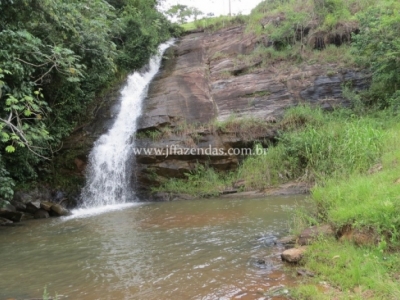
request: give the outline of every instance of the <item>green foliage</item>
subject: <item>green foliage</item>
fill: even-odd
[[[353,37],[354,53],[358,62],[362,65],[370,68],[373,74],[373,85],[371,89],[371,93],[374,103],[378,104],[382,109],[393,104],[398,106],[398,93],[396,93],[400,86],[400,75],[399,73],[400,63],[399,59],[400,55],[400,39],[398,35],[400,28],[400,3],[397,1],[386,1],[383,5],[376,7],[372,7],[358,15],[360,22],[360,34]]]
[[[326,182],[323,186],[316,187],[313,192],[313,199],[317,207],[319,207],[319,215],[324,217],[326,221],[330,222],[339,227],[348,224],[358,227],[374,228],[378,232],[384,232],[389,234],[393,242],[400,242],[397,229],[400,225],[398,216],[400,212],[399,199],[400,186],[398,183],[400,169],[397,162],[400,157],[398,135],[400,131],[400,125],[390,122],[389,128],[386,128],[383,136],[382,163],[382,171],[377,170],[376,174],[354,174],[349,178],[345,180],[341,178],[332,178]]]
[[[382,146],[380,158],[380,163],[372,167],[369,172],[353,173],[343,177],[329,178],[317,186],[313,190],[307,217],[317,222],[330,223],[335,229],[340,229],[346,226],[377,237],[377,243],[366,246],[357,246],[353,244],[321,239],[309,247],[303,262],[305,268],[317,274],[315,280],[308,281],[308,285],[314,285],[322,280],[339,289],[332,290],[327,299],[335,298],[346,299],[364,299],[364,292],[368,292],[372,299],[396,299],[400,297],[400,292],[396,277],[400,270],[399,265],[400,257],[397,250],[400,244],[399,228],[400,224],[399,218],[400,210],[399,200],[400,188],[400,167],[398,163],[400,159],[400,142],[398,138],[400,130],[397,118],[392,116],[390,111],[375,113],[376,120],[381,122],[382,138]],[[296,288],[292,295],[300,295],[305,299],[324,299],[324,295],[317,291],[314,295],[307,293],[308,289]]]
[[[282,173],[286,175],[284,170],[291,165],[291,158],[287,158],[285,162],[280,161],[283,156],[284,148],[279,145],[274,147],[272,146],[265,150],[261,144],[255,144],[253,151],[255,153],[261,153],[257,155],[247,157],[242,163],[235,175],[236,180],[244,180],[246,185],[246,189],[251,190],[258,190],[275,185],[282,181]]]
[[[170,24],[166,18],[157,9],[157,1],[137,0],[120,0],[116,1],[94,0],[75,0],[69,1],[47,0],[42,1],[16,0],[14,1],[0,1],[2,16],[0,20],[0,104],[0,150],[4,167],[12,178],[22,181],[35,179],[44,160],[54,157],[55,149],[59,149],[63,139],[78,125],[93,116],[85,110],[96,96],[111,86],[115,80],[134,69],[141,68],[156,50],[159,43],[168,39],[173,34],[179,34],[177,27]]]
[[[161,187],[153,188],[153,192],[161,191],[162,192],[177,193],[193,195],[200,197],[218,196],[225,186],[228,180],[227,175],[219,174],[214,170],[208,166],[204,166],[199,164],[196,169],[189,173],[185,174],[188,179],[170,179],[164,183]]]
[[[315,10],[320,19],[323,20],[323,26],[328,29],[332,29],[338,22],[342,20],[346,20],[350,19],[351,15],[348,7],[346,7],[346,1],[342,0],[314,0],[314,4]]]
[[[154,54],[159,44],[174,35],[180,34],[178,29],[170,24],[166,17],[156,9],[155,2],[144,0],[125,0],[125,4],[124,8],[119,14],[119,19],[121,28],[117,35],[113,40],[117,46],[118,50],[117,63],[120,68],[128,71],[139,68]]]
[[[195,174],[199,176],[206,171],[211,173],[203,176],[201,188],[206,186],[209,192],[219,190],[222,185],[231,186],[234,181],[245,180],[246,190],[262,189],[292,180],[299,179],[309,182],[323,183],[328,178],[346,178],[351,175],[364,172],[381,157],[384,144],[386,140],[385,129],[380,120],[385,117],[388,123],[391,118],[381,116],[356,118],[351,110],[341,109],[331,113],[325,113],[320,109],[307,106],[300,106],[288,110],[283,119],[278,125],[285,130],[280,136],[276,145],[269,145],[268,149],[264,149],[261,144],[255,144],[253,151],[254,155],[246,157],[234,173],[227,175],[209,176],[217,172],[207,169]],[[259,130],[267,131],[270,125],[259,120],[247,119],[242,119],[232,116],[225,121],[214,124],[215,129],[225,132],[230,132],[247,137]],[[178,191],[189,193],[190,190],[197,191],[197,180],[172,180],[159,190]]]
[[[285,16],[285,20],[283,21],[277,26],[272,23],[265,28],[265,33],[269,35],[271,39],[275,42],[275,47],[278,49],[283,49],[291,45],[295,44],[297,39],[297,32],[293,28],[297,28],[301,29],[305,27],[309,21],[310,15],[306,12],[297,12],[289,10]]]
[[[14,181],[9,177],[9,173],[8,172],[4,167],[1,155],[0,156],[0,198],[7,199],[12,199],[14,192],[13,194]]]
[[[283,134],[280,139],[280,143],[284,145],[285,149],[285,156],[293,158],[290,173],[300,175],[298,172],[302,172],[306,179],[310,179],[314,180],[328,176],[341,176],[356,172],[364,171],[381,155],[382,139],[383,132],[376,121],[367,118],[359,119],[354,119],[338,118],[338,120],[329,120],[329,116],[323,125],[318,127],[306,125],[303,130],[292,133]]]
[[[238,171],[237,177],[246,180],[247,188],[252,189],[258,189],[263,188],[293,179],[301,178],[306,181],[316,181],[320,182],[328,177],[338,177],[347,176],[355,172],[361,172],[367,170],[380,156],[383,142],[382,138],[383,134],[379,121],[369,118],[357,119],[351,118],[351,112],[339,111],[331,115],[325,114],[319,109],[314,109],[300,106],[293,109],[289,109],[280,125],[286,130],[279,138],[278,145],[270,146],[265,154],[249,157],[243,162]]]

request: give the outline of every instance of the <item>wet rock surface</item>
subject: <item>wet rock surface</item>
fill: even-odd
[[[13,225],[13,221],[7,219],[2,217],[0,217],[0,226],[11,226]]]
[[[9,220],[13,222],[20,222],[23,216],[23,213],[19,212],[6,210],[4,209],[0,209],[0,216],[1,218]]]
[[[59,216],[67,216],[71,214],[71,212],[67,209],[62,206],[63,205],[57,204],[53,204],[50,211],[52,212],[52,215]]]
[[[50,217],[49,213],[48,212],[48,211],[41,209],[39,209],[39,210],[35,212],[34,217],[36,219],[45,219]]]
[[[56,217],[67,216],[71,214],[70,210],[67,207],[69,202],[65,195],[59,191],[52,193],[47,190],[39,191],[39,189],[35,189],[29,192],[24,192],[20,191],[15,194],[13,200],[11,201],[0,200],[0,226],[15,226],[15,223],[20,223],[20,222],[32,219],[46,219],[50,217]]]

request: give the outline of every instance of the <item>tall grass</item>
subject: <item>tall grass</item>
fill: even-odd
[[[168,181],[161,189],[168,191],[182,192],[199,195],[209,194],[213,190],[218,191],[233,184],[236,180],[244,180],[246,190],[263,189],[292,180],[300,180],[310,182],[322,183],[328,178],[346,178],[353,174],[367,171],[381,156],[386,134],[380,120],[372,117],[355,118],[349,110],[339,110],[333,113],[325,113],[320,109],[307,106],[300,106],[288,110],[283,119],[278,125],[284,132],[279,136],[278,141],[275,145],[270,145],[266,151],[257,151],[257,148],[262,148],[261,144],[256,144],[254,153],[260,154],[246,157],[237,170],[229,175],[219,174],[205,167],[196,170],[195,174],[188,174],[188,180],[176,179]],[[260,121],[249,121],[236,124],[236,119],[228,119],[225,123],[219,124],[219,128],[226,131],[245,132],[255,131]]]
[[[388,110],[373,113],[369,118],[365,117],[361,120],[367,120],[370,125],[375,124],[373,129],[379,133],[378,138],[366,125],[356,130],[351,128],[352,136],[362,128],[361,138],[353,139],[350,145],[357,147],[365,143],[370,146],[362,150],[362,160],[357,152],[356,157],[361,161],[371,161],[371,157],[378,157],[379,163],[365,173],[356,170],[367,170],[367,164],[355,164],[355,170],[349,169],[348,176],[336,176],[328,177],[317,185],[312,191],[309,211],[304,215],[304,219],[314,223],[329,223],[339,231],[343,228],[350,228],[364,233],[365,238],[373,238],[375,242],[362,246],[357,246],[352,243],[339,243],[333,240],[320,239],[309,248],[304,261],[304,267],[314,272],[318,275],[315,280],[308,280],[306,285],[301,288],[296,288],[292,294],[301,299],[400,299],[400,290],[397,277],[400,271],[400,256],[398,250],[400,246],[400,138],[400,125],[397,118]],[[327,281],[332,287],[328,293],[323,293],[314,287],[322,280]],[[379,139],[379,147],[373,147]],[[354,155],[349,151],[349,158]]]
[[[383,139],[381,152],[382,170],[374,174],[354,174],[345,180],[342,178],[331,178],[323,185],[317,186],[313,191],[313,200],[315,204],[320,210],[320,215],[324,216],[324,221],[329,222],[339,228],[348,224],[354,227],[365,228],[372,228],[377,232],[386,234],[386,237],[390,237],[392,243],[398,244],[400,238],[399,234],[400,222],[400,166],[398,162],[400,161],[400,141],[398,137],[400,133],[400,125],[396,124],[391,128],[386,130],[385,134],[380,138]],[[370,150],[366,148],[365,152],[368,153]]]
[[[186,194],[195,196],[199,197],[203,197],[218,196],[225,188],[230,180],[230,177],[226,175],[220,174],[210,167],[199,164],[192,172],[186,173],[186,179],[182,179],[174,178],[170,179],[164,183],[161,187],[156,187],[151,190],[154,192],[165,192],[175,194]]]

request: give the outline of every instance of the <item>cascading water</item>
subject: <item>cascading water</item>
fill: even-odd
[[[134,199],[134,192],[131,186],[131,168],[133,156],[132,150],[135,146],[132,136],[136,131],[137,124],[137,120],[141,113],[142,101],[147,95],[149,84],[159,70],[163,52],[174,43],[170,41],[159,46],[158,54],[151,58],[148,66],[144,72],[136,72],[128,77],[127,84],[121,92],[121,96],[120,111],[111,129],[97,140],[89,156],[89,165],[86,176],[87,182],[82,191],[81,197],[85,208],[98,207],[109,205],[122,204]]]

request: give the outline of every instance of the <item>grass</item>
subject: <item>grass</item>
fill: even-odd
[[[364,244],[324,239],[319,240],[308,248],[303,267],[313,272],[317,275],[315,279],[307,279],[302,286],[294,289],[293,293],[294,299],[400,299],[400,287],[398,283],[400,271],[400,237],[399,233],[400,223],[400,139],[400,126],[396,117],[389,110],[372,114],[371,118],[375,120],[379,132],[379,155],[374,154],[376,166],[366,171],[366,167],[358,168],[360,172],[348,167],[347,176],[328,176],[313,189],[308,212],[303,217],[303,224],[329,223],[339,232],[344,228],[351,228],[378,238],[372,243]],[[330,289],[325,289],[316,288],[322,280],[328,282]],[[361,150],[363,156],[375,151],[372,146]]]
[[[317,275],[312,279],[303,279],[302,283],[291,292],[294,299],[319,299],[396,299],[400,299],[400,287],[397,281],[397,275],[400,270],[400,255],[397,253],[384,253],[378,248],[355,247],[354,245],[347,243],[338,243],[334,240],[324,239],[308,247],[304,260],[304,267]],[[321,282],[326,282],[325,288],[321,287]]]
[[[317,217],[323,222],[328,222],[338,228],[348,225],[358,228],[372,228],[374,231],[386,235],[382,238],[390,238],[390,243],[394,246],[399,246],[400,210],[400,142],[398,138],[400,131],[400,124],[391,124],[389,128],[384,129],[381,135],[382,142],[380,159],[383,169],[372,174],[366,172],[353,174],[348,178],[330,178],[322,184],[315,187],[312,196],[315,206],[319,208]],[[363,152],[369,155],[371,150],[370,148],[366,148]]]
[[[271,125],[262,119],[251,117],[241,117],[235,114],[231,114],[228,118],[222,121],[215,120],[212,124],[213,129],[222,133],[231,133],[235,134],[240,137],[244,141],[253,141],[257,139],[257,137],[267,134],[269,129],[271,129]],[[253,95],[253,97],[261,97],[267,95],[267,92],[258,92]]]
[[[164,192],[176,194],[184,194],[191,195],[199,197],[205,197],[218,196],[225,188],[230,179],[229,175],[224,174],[220,174],[211,168],[202,165],[198,165],[196,169],[191,172],[186,174],[187,178],[186,180],[174,178],[170,179],[164,183],[161,187],[156,187],[151,190],[154,192]]]
[[[235,172],[228,175],[219,174],[212,170],[202,169],[200,173],[204,175],[202,179],[202,184],[207,186],[208,191],[213,190],[220,191],[222,186],[229,187],[238,180],[245,180],[245,190],[264,189],[293,180],[300,180],[312,183],[323,183],[328,178],[338,179],[365,172],[381,158],[386,138],[385,128],[378,117],[368,116],[359,118],[354,116],[350,110],[340,109],[332,113],[325,113],[320,109],[307,106],[299,106],[288,110],[282,121],[274,126],[279,128],[283,131],[279,137],[277,144],[269,146],[267,151],[261,151],[262,154],[247,157]],[[215,122],[213,126],[215,130],[242,136],[243,140],[254,141],[255,136],[261,136],[271,128],[271,124],[264,121],[250,118],[240,119],[233,115],[223,122]],[[164,184],[159,190],[171,191],[176,190],[195,195],[201,195],[198,190],[197,181],[181,179],[175,179]],[[255,144],[255,149],[264,147],[260,144]],[[219,175],[220,179],[216,180]]]
[[[292,38],[294,35],[292,29],[310,27],[315,31],[328,30],[334,29],[337,24],[344,23],[355,20],[355,15],[360,12],[373,5],[380,6],[384,5],[386,1],[384,0],[375,1],[371,0],[327,0],[323,1],[319,0],[291,0],[281,1],[263,1],[251,12],[247,27],[247,31],[259,34],[270,33],[276,38]]]

